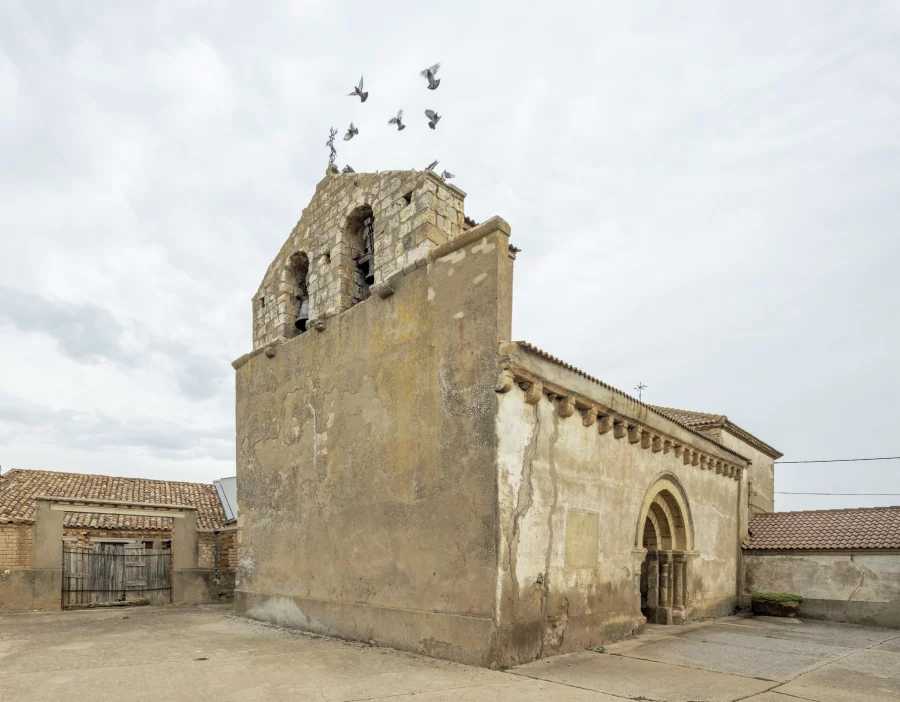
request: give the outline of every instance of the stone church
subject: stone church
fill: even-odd
[[[253,350],[236,361],[237,463],[240,505],[236,608],[251,618],[483,666],[503,666],[602,644],[638,632],[647,621],[670,624],[733,613],[738,600],[741,550],[751,509],[772,510],[773,462],[780,453],[722,416],[648,406],[528,343],[511,338],[514,249],[508,224],[497,216],[477,225],[464,214],[465,193],[428,170],[339,174],[331,167],[266,273],[252,303]]]

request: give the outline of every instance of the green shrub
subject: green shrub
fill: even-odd
[[[773,602],[801,602],[805,599],[799,595],[787,593],[753,593],[752,598],[753,600]]]

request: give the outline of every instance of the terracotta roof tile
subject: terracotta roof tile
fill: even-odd
[[[653,406],[655,410],[673,420],[686,426],[697,428],[704,428],[714,426],[723,426],[727,418],[723,415],[712,414],[659,406]]]
[[[33,470],[13,469],[0,475],[0,522],[32,522],[35,511],[34,496],[67,497],[85,499],[97,499],[177,505],[194,505],[197,509],[197,528],[208,530],[221,528],[226,520],[215,486],[211,484],[181,482]],[[65,513],[64,526],[70,528],[89,528],[164,531],[171,530],[171,518],[165,518],[87,513]]]
[[[727,430],[749,445],[759,450],[765,454],[775,459],[780,458],[783,454],[732,422],[727,416],[723,415],[699,412],[659,406],[651,406],[658,412],[672,420],[698,431],[719,427]]]
[[[778,512],[755,515],[749,523],[750,538],[745,544],[745,548],[753,550],[818,550],[877,549],[881,548],[900,549],[900,506],[884,507],[788,512]]]

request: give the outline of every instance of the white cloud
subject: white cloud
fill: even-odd
[[[37,404],[60,433],[51,445],[21,425],[0,456],[6,467],[73,468],[202,479],[224,473],[221,445],[202,443],[234,421],[230,360],[250,349],[250,296],[323,175],[327,129],[357,122],[361,135],[339,149],[338,162],[364,171],[423,166],[435,158],[457,175],[471,216],[480,221],[498,213],[511,222],[518,247],[514,333],[627,390],[643,380],[650,402],[724,413],[794,458],[895,454],[900,381],[891,352],[900,341],[896,317],[900,166],[897,3],[870,3],[864,13],[837,1],[746,6],[559,2],[551,12],[525,12],[514,3],[273,3],[264,11],[243,2],[118,5],[85,14],[67,2],[8,2],[0,12],[0,148],[0,281],[20,303],[4,308],[0,339],[3,388],[22,411]],[[839,464],[779,472],[779,488],[826,492],[900,492],[896,468]],[[441,89],[429,94],[417,72],[434,61],[443,62]],[[191,428],[164,446],[168,423],[137,431],[155,416]],[[72,433],[81,414],[91,417],[94,447]],[[364,105],[346,95],[362,72],[371,95]],[[828,506],[821,498],[784,498],[780,508]],[[410,127],[399,135],[385,121],[403,107]],[[444,115],[437,132],[425,129],[425,106]]]

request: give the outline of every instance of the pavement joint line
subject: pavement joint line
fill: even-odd
[[[890,637],[859,648],[854,648],[846,646],[833,646],[830,644],[817,644],[837,648],[849,649],[855,652],[865,650],[882,644],[900,638],[900,634]],[[730,622],[723,622],[722,626],[729,626],[740,629],[752,628],[756,630],[773,632],[775,630],[760,626],[731,624]],[[773,633],[768,637],[786,641],[797,641],[795,639],[779,636]],[[854,627],[861,629],[865,630],[865,627]],[[757,636],[759,634],[747,634]]]
[[[699,670],[716,674],[736,677],[770,683],[775,687],[786,683],[770,679],[727,672],[665,661],[621,654],[600,654],[589,649],[588,650],[565,655],[573,655],[576,653],[595,653],[598,655],[608,655],[622,657],[626,657],[634,659],[657,664],[683,668],[690,670]],[[513,674],[534,678],[534,676],[509,671]],[[553,658],[544,658],[531,662],[546,661],[553,660]],[[629,696],[624,699],[634,699]],[[614,694],[608,692],[603,694]],[[543,680],[545,678],[535,678]]]
[[[831,647],[834,648],[842,648],[848,652],[833,659],[821,661],[818,665],[814,664],[793,676],[788,682],[790,682],[808,673],[813,672],[851,656],[863,650],[868,650],[871,646],[859,649],[853,649],[845,647]],[[791,653],[787,652],[782,655],[790,656],[791,655],[806,655],[810,657],[809,654]],[[705,642],[708,643],[715,643],[719,645],[728,646],[732,644],[722,644],[718,642]],[[785,682],[773,681],[781,685],[788,684]],[[764,649],[756,649],[750,646],[746,647],[755,650],[766,650]],[[792,639],[779,639],[782,640],[792,641]],[[880,642],[871,645],[874,646],[879,645]],[[744,648],[742,647],[732,646],[735,648]]]
[[[807,702],[818,702],[812,698],[803,697],[787,692],[781,692],[776,688],[771,689],[765,692],[771,692],[785,697],[789,697],[793,699],[803,700]]]
[[[803,697],[786,692],[780,692],[776,689],[796,680],[804,675],[817,671],[864,651],[870,650],[888,641],[892,641],[900,638],[900,634],[889,638],[858,649],[848,649],[850,652],[840,656],[832,660],[822,662],[819,666],[814,666],[803,672],[795,676],[788,681],[777,685],[769,690],[775,693],[791,697],[796,699],[807,700],[810,702],[816,702],[811,698]]]
[[[530,679],[576,689],[582,690],[601,695],[606,695],[621,699],[634,700],[634,697],[621,695],[603,690],[598,690],[577,685],[538,677],[521,673],[511,673],[511,674]],[[662,700],[654,700],[648,699],[647,702],[666,702]],[[540,660],[550,660],[548,659],[537,659]]]
[[[753,699],[759,696],[770,693],[770,692],[774,693],[775,689],[782,684],[778,684],[759,692],[752,693],[746,696],[737,698],[731,702],[741,702],[744,700],[749,700],[752,702]]]
[[[384,695],[380,695],[373,697],[364,697],[348,699],[344,702],[369,702],[374,700],[378,700],[401,697],[410,697],[435,692],[447,692],[457,690],[466,690],[487,687],[498,684],[497,682],[489,682],[469,685],[461,685],[444,688],[435,688],[427,690],[423,690],[404,693],[391,693]],[[523,685],[527,683],[524,679],[520,681],[515,681],[515,685]],[[553,684],[562,684],[551,681],[541,681]],[[498,683],[502,685],[508,683]]]
[[[609,654],[651,662],[694,670],[700,670],[719,674],[732,676],[772,683],[777,686],[785,683],[775,680],[754,676],[722,671],[704,667],[666,661],[650,658],[646,658],[634,655],[622,654]],[[716,644],[726,646],[730,644]],[[732,646],[735,649],[740,647]]]
[[[669,638],[677,639],[681,639],[689,641],[695,641],[699,640],[705,643],[720,645],[733,645],[730,644],[698,638],[687,639],[680,635],[676,635]],[[805,641],[801,643],[810,643],[814,645],[830,648],[854,651],[863,649],[854,649],[850,647],[827,644],[822,644],[810,641]],[[767,636],[759,634],[746,632],[742,632],[746,636],[760,638],[776,638],[780,640],[792,642],[797,641],[794,639],[789,639],[773,636]],[[770,650],[765,648],[757,648],[749,645],[745,647],[754,650]],[[900,638],[900,635],[887,640],[893,640],[893,638]],[[799,655],[810,655],[808,654],[796,653]],[[873,644],[878,645],[884,641]],[[760,627],[759,630],[766,630]]]

